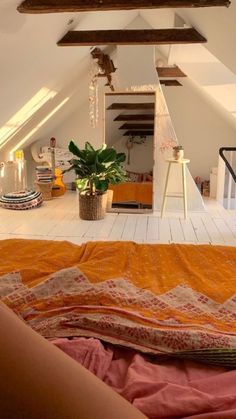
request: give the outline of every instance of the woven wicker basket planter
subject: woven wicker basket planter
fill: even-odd
[[[96,195],[90,195],[80,194],[79,197],[79,214],[81,219],[88,220],[97,220],[102,219],[104,218],[106,213],[107,197],[107,193],[96,193]]]

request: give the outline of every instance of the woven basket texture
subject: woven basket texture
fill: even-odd
[[[44,201],[53,199],[52,198],[52,190],[53,182],[46,183],[40,182],[35,182],[36,185],[38,190],[42,193],[43,199]]]
[[[86,195],[80,194],[79,197],[79,214],[81,219],[88,220],[97,220],[102,219],[104,218],[106,213],[107,197],[107,193],[98,193],[95,195]]]

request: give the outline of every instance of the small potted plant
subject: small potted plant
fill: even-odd
[[[174,146],[173,149],[173,158],[177,160],[179,160],[183,159],[184,155],[184,150],[182,146],[180,145],[176,145],[178,146]]]
[[[76,157],[68,162],[72,165],[66,171],[74,170],[76,175],[76,184],[79,191],[79,208],[80,218],[88,220],[96,220],[104,218],[106,211],[107,198],[106,194],[110,183],[114,184],[126,181],[127,180],[125,172],[121,164],[125,161],[126,157],[125,153],[117,153],[114,148],[108,148],[105,144],[100,148],[96,150],[89,142],[85,142],[85,149],[79,149],[77,145],[72,140],[69,144],[69,151]]]

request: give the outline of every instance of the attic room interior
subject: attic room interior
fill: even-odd
[[[236,57],[234,50],[236,39],[236,1],[230,0],[1,0],[0,9],[1,54],[0,173],[0,417],[4,419],[76,419],[127,419],[145,418],[154,419],[227,419],[236,417],[236,170]]]

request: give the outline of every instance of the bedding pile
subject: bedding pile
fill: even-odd
[[[7,240],[0,242],[0,295],[2,300],[20,316],[35,330],[47,338],[92,337],[121,346],[130,348],[165,359],[170,356],[180,357],[236,368],[236,247],[213,246],[136,244],[132,242],[92,242],[79,246],[66,242],[56,242],[21,240]]]
[[[108,344],[102,344],[99,340],[92,338],[76,338],[72,340],[62,338],[51,341],[53,344],[86,368],[130,402],[150,419],[184,419],[188,418],[195,419],[236,419],[236,400],[235,389],[236,371],[217,366],[209,366],[186,360],[171,359],[161,362],[156,362],[155,358],[134,351]]]

